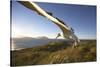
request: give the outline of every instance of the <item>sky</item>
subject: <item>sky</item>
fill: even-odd
[[[80,39],[96,39],[96,6],[82,5],[66,4],[49,3],[36,2],[36,4],[37,4],[46,11],[49,12],[53,13],[53,16],[56,17],[57,17],[64,21],[65,23],[66,24],[73,28],[75,32],[75,35]],[[11,21],[12,25],[12,37],[27,37],[25,36],[32,37],[38,37],[45,36],[49,38],[54,38],[58,35],[57,34],[61,32],[61,31],[57,25],[56,25],[46,18],[37,14],[35,11],[32,11],[15,1],[12,1],[11,19],[12,17]]]

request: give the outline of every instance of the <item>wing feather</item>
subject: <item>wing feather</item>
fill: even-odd
[[[40,15],[45,17],[49,19],[50,20],[55,24],[62,30],[64,38],[68,38],[69,36],[72,32],[70,31],[70,27],[66,26],[63,22],[60,21],[56,18],[50,15],[36,4],[34,2],[28,1],[17,1],[20,3],[31,10],[34,11]]]

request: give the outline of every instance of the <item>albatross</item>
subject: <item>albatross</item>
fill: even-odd
[[[63,34],[63,37],[66,39],[70,39],[74,41],[74,45],[73,43],[74,46],[78,45],[78,44],[80,41],[76,35],[74,34],[73,29],[74,28],[72,28],[69,26],[68,26],[62,21],[56,17],[54,17],[44,10],[34,2],[32,1],[16,1],[21,4],[27,8],[31,10],[44,17],[50,20],[60,28]]]

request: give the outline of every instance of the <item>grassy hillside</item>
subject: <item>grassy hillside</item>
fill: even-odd
[[[81,40],[80,44],[76,47],[74,48],[69,44],[73,44],[72,43],[64,42],[66,41],[56,42],[51,42],[48,44],[41,46],[39,46],[31,48],[23,49],[21,50],[11,51],[11,66],[15,66],[30,65],[35,65],[50,64],[68,63],[81,62],[85,62],[96,61],[96,40]]]

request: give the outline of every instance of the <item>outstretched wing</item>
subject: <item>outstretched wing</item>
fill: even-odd
[[[53,22],[55,24],[62,30],[64,38],[69,38],[69,37],[72,33],[70,27],[69,27],[64,24],[64,22],[63,22],[49,14],[41,8],[35,3],[30,1],[18,1],[18,2],[31,10],[34,11],[40,15],[47,18]]]

